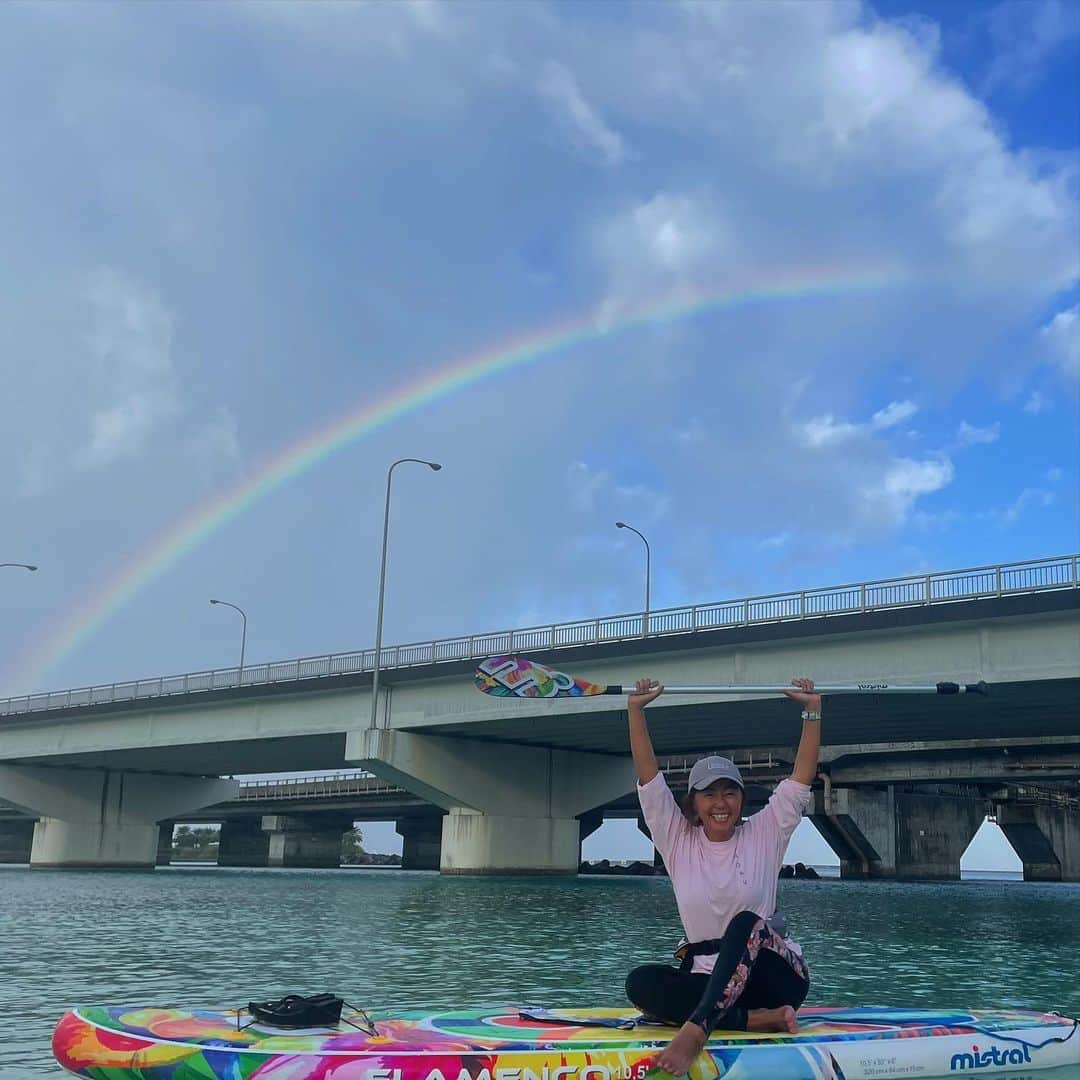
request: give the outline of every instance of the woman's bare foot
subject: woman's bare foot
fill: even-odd
[[[794,1008],[790,1006],[785,1006],[773,1009],[765,1009],[749,1010],[747,1016],[747,1030],[757,1032],[784,1032],[795,1034],[799,1032],[799,1027]]]
[[[669,1044],[656,1058],[656,1065],[673,1076],[683,1076],[704,1046],[707,1039],[706,1033],[698,1024],[688,1021],[681,1028]]]

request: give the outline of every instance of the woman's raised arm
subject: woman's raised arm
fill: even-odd
[[[637,773],[638,782],[643,785],[651,781],[659,771],[644,713],[644,707],[659,696],[663,691],[663,686],[654,679],[638,679],[635,685],[635,691],[628,695],[627,702],[631,750]]]
[[[814,681],[808,678],[792,679],[795,690],[784,690],[786,696],[801,704],[806,718],[803,723],[802,733],[791,778],[806,785],[812,785],[817,775],[820,746],[820,735],[822,702],[821,695],[814,692]]]

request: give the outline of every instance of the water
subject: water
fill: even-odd
[[[680,933],[668,882],[660,878],[456,878],[390,870],[290,871],[176,867],[149,872],[0,871],[0,1013],[8,1033],[0,1040],[0,1080],[56,1075],[49,1048],[52,1025],[66,1008],[77,1003],[141,1002],[171,1005],[234,1006],[291,992],[333,991],[360,1005],[405,1007],[518,1004],[625,1004],[622,983],[629,966],[668,955]],[[782,880],[779,900],[812,965],[813,983],[808,1003],[967,1007],[1011,1006],[1054,1009],[1080,1017],[1080,886],[978,881],[938,884]]]

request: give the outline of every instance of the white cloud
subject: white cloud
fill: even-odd
[[[815,449],[838,445],[873,432],[887,430],[908,419],[917,412],[917,406],[909,400],[891,402],[886,406],[875,412],[867,423],[858,423],[838,419],[830,413],[810,419],[800,425],[799,430],[804,444]]]
[[[957,444],[961,447],[993,443],[997,441],[1000,435],[1000,422],[995,422],[988,427],[982,428],[971,425],[965,420],[961,420],[957,433]]]
[[[616,164],[623,160],[627,153],[625,143],[621,135],[606,124],[598,112],[585,97],[576,79],[564,66],[554,61],[549,61],[544,67],[538,83],[539,93],[556,106],[560,118],[570,129],[578,145],[596,154],[608,164]]]
[[[1045,508],[1053,504],[1056,498],[1054,492],[1041,488],[1024,488],[1016,499],[1007,507],[996,514],[1004,525],[1012,525],[1024,514],[1032,509]]]
[[[93,275],[88,291],[94,314],[94,328],[90,339],[92,396],[102,402],[91,414],[89,439],[75,454],[74,463],[81,469],[101,468],[138,453],[161,425],[179,410],[179,390],[172,359],[173,317],[154,292],[118,270],[103,268]]]
[[[158,401],[152,396],[133,392],[116,404],[95,412],[91,419],[90,441],[76,454],[76,464],[81,468],[88,469],[106,466],[119,459],[132,456],[141,449],[161,418],[172,412],[164,399]]]
[[[801,429],[804,441],[811,448],[819,448],[833,446],[853,439],[865,430],[864,426],[846,421],[839,421],[831,414],[825,414],[805,422]]]
[[[920,461],[899,457],[888,464],[877,485],[865,487],[862,492],[865,499],[882,510],[891,524],[898,526],[904,522],[918,498],[941,490],[952,482],[954,475],[953,464],[946,458],[927,459]]]
[[[622,309],[647,298],[655,302],[658,294],[676,299],[681,288],[691,288],[724,262],[724,230],[719,213],[711,200],[685,192],[660,191],[649,199],[637,202],[605,218],[594,231],[593,248],[602,272],[608,276],[607,294],[601,306],[603,320],[610,320]]]
[[[909,419],[917,412],[917,406],[909,400],[891,402],[882,409],[874,413],[871,419],[871,426],[877,429],[886,429]]]
[[[1049,323],[1041,329],[1041,336],[1052,360],[1069,379],[1080,379],[1080,303],[1068,309],[1058,312]]]

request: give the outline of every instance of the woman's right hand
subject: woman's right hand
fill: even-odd
[[[642,678],[636,681],[635,690],[628,695],[627,701],[629,706],[636,706],[641,708],[653,701],[663,692],[664,686],[654,679]]]

